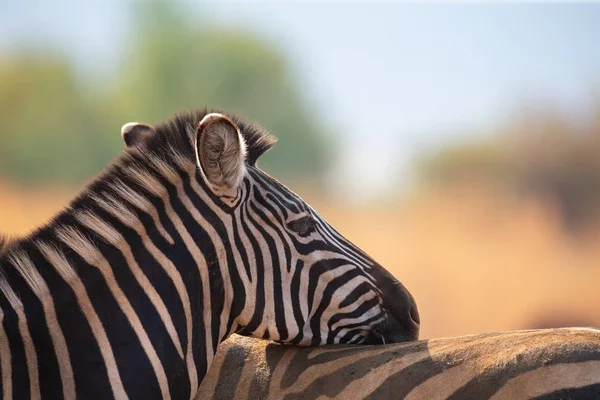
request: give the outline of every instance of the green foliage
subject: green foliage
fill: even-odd
[[[82,91],[66,61],[59,58],[48,56],[20,56],[0,63],[0,170],[11,179],[28,181],[47,180],[62,180],[81,181],[102,167],[111,154],[115,154],[117,147],[112,143],[114,139],[104,136],[102,118],[94,107],[90,98]]]
[[[323,136],[318,134],[319,125],[304,102],[290,75],[288,66],[279,52],[247,32],[213,28],[200,28],[198,21],[192,21],[165,3],[140,5],[133,13],[136,23],[133,30],[134,39],[118,69],[101,90],[80,83],[65,58],[46,54],[16,55],[0,61],[0,172],[10,178],[28,182],[47,181],[77,183],[91,176],[110,160],[123,147],[118,133],[121,125],[129,121],[157,122],[178,111],[206,106],[236,111],[255,119],[280,139],[276,151],[268,153],[260,162],[261,166],[280,178],[294,181],[313,177],[326,166],[328,149]]]
[[[566,123],[559,114],[551,110],[541,111],[528,111],[513,118],[514,122],[501,129],[494,135],[478,142],[464,141],[436,152],[423,155],[417,165],[422,181],[437,185],[445,185],[460,182],[485,182],[508,192],[537,196],[558,206],[568,227],[578,228],[600,220],[600,104],[595,125],[584,129],[577,129]]]

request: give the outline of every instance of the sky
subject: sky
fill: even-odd
[[[275,45],[285,53],[317,118],[324,121],[329,131],[338,133],[340,156],[330,174],[332,183],[345,193],[374,195],[392,187],[402,188],[411,180],[410,167],[413,157],[424,148],[439,147],[467,134],[475,136],[489,134],[495,125],[504,121],[519,104],[531,102],[546,103],[572,115],[574,120],[586,119],[600,91],[600,4],[516,4],[367,3],[351,2],[260,2],[243,3],[225,2],[181,3],[201,23],[232,26],[254,32]],[[118,66],[127,38],[129,19],[126,2],[105,0],[85,2],[65,1],[49,2],[0,2],[0,54],[18,46],[44,44],[65,52],[75,60],[81,73],[102,78],[102,72]]]

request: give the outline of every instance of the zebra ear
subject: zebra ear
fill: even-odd
[[[226,116],[218,113],[212,113],[206,115],[199,123],[196,132],[195,143],[197,162],[208,184],[215,194],[222,196],[235,196],[246,172],[245,165],[246,148],[244,140],[236,124]]]
[[[129,122],[124,125],[121,129],[121,134],[124,141],[127,147],[131,147],[137,145],[147,136],[155,130],[152,126],[143,123],[135,122]]]

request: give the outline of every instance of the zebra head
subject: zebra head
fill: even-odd
[[[275,139],[262,128],[239,117],[227,114],[199,112],[192,115],[180,116],[156,127],[132,122],[123,127],[122,134],[129,151],[156,153],[156,148],[172,146],[173,137],[193,148],[184,154],[194,161],[190,178],[203,194],[200,213],[206,217],[217,258],[209,268],[213,268],[224,293],[223,310],[229,313],[226,334],[235,332],[285,343],[308,345],[339,343],[378,344],[418,339],[420,321],[415,301],[407,289],[385,269],[334,229],[312,208],[295,193],[257,167],[257,159],[274,145]],[[181,151],[175,151],[177,161],[162,160],[182,166]]]

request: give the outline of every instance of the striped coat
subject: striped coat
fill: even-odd
[[[572,328],[494,333],[375,346],[351,346],[339,345],[314,348],[294,348],[236,336],[224,343],[195,399],[282,400],[337,399],[345,400],[364,399],[454,399],[486,399],[503,400],[538,399],[543,400],[574,399],[585,400],[600,399],[600,330]]]

